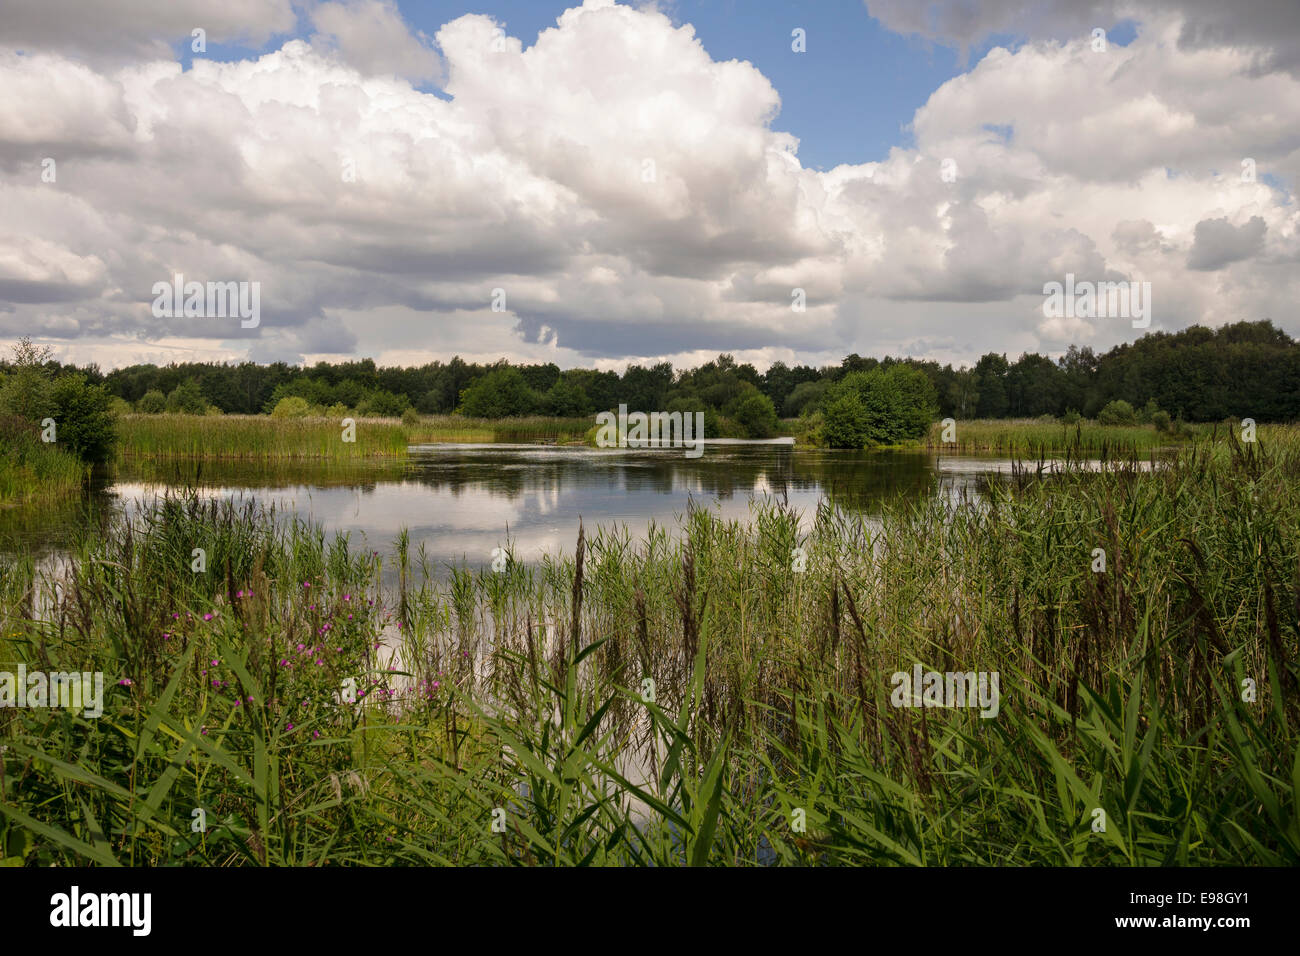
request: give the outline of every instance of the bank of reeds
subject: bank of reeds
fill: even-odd
[[[941,421],[933,424],[922,442],[926,448],[941,452],[985,453],[1015,457],[1049,456],[1072,452],[1093,457],[1109,457],[1119,455],[1144,455],[1155,449],[1177,445],[1193,435],[1212,430],[1213,426],[1180,426],[1180,437],[1159,431],[1152,425],[1103,425],[1083,420],[1070,424],[1048,419],[980,419],[976,420],[957,420],[949,434],[956,440],[945,441],[945,426]]]
[[[82,487],[89,469],[75,455],[60,448],[57,443],[46,443],[41,440],[41,428],[12,416],[0,416],[0,507],[54,501],[76,495]]]
[[[407,441],[402,427],[396,420],[355,418],[351,441],[340,418],[277,418],[254,415],[199,416],[168,414],[163,415],[125,415],[120,422],[119,455],[127,459],[172,459],[291,460],[295,459],[340,460],[406,456]]]
[[[421,416],[418,421],[405,427],[408,441],[412,444],[453,443],[491,443],[496,442],[562,444],[581,441],[592,424],[592,418],[560,418],[537,416],[495,419],[468,418],[457,415]]]
[[[106,671],[105,717],[96,721],[61,710],[0,710],[0,846],[26,864],[765,864],[1298,864],[1297,641],[1300,624],[1300,434],[1278,430],[1265,442],[1194,445],[1149,471],[1135,458],[1049,476],[1026,468],[976,501],[899,502],[874,520],[824,507],[807,528],[787,507],[757,503],[748,522],[726,522],[704,509],[635,541],[622,528],[575,529],[576,550],[530,567],[432,569],[400,539],[394,556],[353,552],[347,540],[252,510],[171,500],[108,535],[89,536],[73,548],[58,604],[42,607],[39,569],[23,561],[0,571],[0,656],[37,669]],[[965,708],[895,706],[891,676],[919,665],[938,672],[998,673],[1001,695],[996,717]],[[397,593],[380,593],[379,561],[398,561]],[[192,548],[207,548],[207,572],[192,572]],[[400,671],[388,669],[384,648],[400,645]],[[207,831],[189,826],[201,807]]]

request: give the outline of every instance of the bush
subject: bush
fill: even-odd
[[[409,399],[404,395],[399,395],[383,390],[376,390],[368,395],[357,404],[357,414],[366,417],[400,417],[410,405]]]
[[[1168,412],[1161,410],[1156,410],[1152,416],[1152,422],[1158,432],[1169,432],[1171,424],[1171,417]]]
[[[1099,424],[1108,426],[1121,425],[1133,425],[1137,423],[1137,416],[1135,410],[1126,400],[1112,400],[1097,413],[1097,420]]]
[[[855,392],[845,392],[830,399],[823,407],[823,420],[821,426],[821,434],[822,442],[832,448],[863,448],[868,441],[869,429],[866,413],[861,401]]]
[[[408,407],[402,414],[401,418],[402,424],[409,427],[417,425],[420,421],[420,415],[414,408]]]
[[[63,375],[54,381],[50,394],[51,414],[56,423],[58,444],[75,455],[84,462],[95,464],[106,462],[111,456],[117,439],[117,416],[113,408],[113,397],[101,385],[93,385],[80,373]]]
[[[811,412],[821,403],[828,385],[826,381],[808,381],[799,383],[786,397],[783,408],[786,417],[796,417]]]
[[[894,444],[919,438],[927,431],[935,415],[937,403],[934,388],[928,376],[906,364],[895,364],[885,368],[876,367],[868,371],[851,373],[827,389],[824,406],[823,440],[832,447],[861,448],[868,444]]]
[[[310,407],[306,399],[296,396],[288,396],[280,400],[271,412],[272,418],[289,419],[306,418],[310,411]]]
[[[1078,410],[1073,408],[1068,408],[1065,412],[1061,419],[1062,423],[1066,425],[1073,425],[1077,424],[1082,420],[1082,416]]]
[[[345,404],[341,402],[337,402],[325,409],[325,416],[332,418],[342,418],[348,416],[349,412],[349,407]]]
[[[135,412],[143,414],[163,414],[167,409],[167,399],[160,390],[148,390],[135,404]]]
[[[536,409],[536,398],[520,371],[513,367],[502,367],[494,370],[480,377],[462,392],[460,411],[466,416],[484,418],[498,418],[528,415]]]
[[[1150,398],[1137,414],[1138,421],[1142,424],[1149,424],[1153,423],[1154,417],[1159,410],[1158,404],[1154,398]]]
[[[543,404],[548,414],[560,417],[580,417],[593,414],[594,406],[585,390],[579,385],[572,383],[562,375],[546,393]]]
[[[726,414],[742,431],[745,438],[758,439],[770,438],[777,432],[778,422],[772,400],[750,383],[745,383],[744,392],[727,406]]]
[[[28,337],[23,337],[14,348],[10,373],[0,378],[0,413],[8,413],[30,423],[38,422],[52,413],[51,397],[52,377],[49,365],[54,360],[51,348],[34,346]]]
[[[177,386],[168,396],[166,403],[166,410],[171,413],[202,415],[206,414],[208,404],[198,383],[193,380],[189,380]]]

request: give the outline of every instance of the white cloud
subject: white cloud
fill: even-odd
[[[311,19],[318,32],[312,39],[314,46],[336,49],[343,60],[364,73],[393,74],[417,81],[441,78],[441,64],[437,53],[419,36],[411,35],[394,0],[340,0],[320,4],[311,10]]]
[[[0,43],[18,49],[56,50],[102,63],[110,63],[133,57],[170,57],[169,43],[183,39],[190,44],[193,30],[204,29],[207,43],[242,43],[257,47],[265,43],[270,37],[290,31],[296,22],[291,0],[223,0],[218,4],[205,0],[73,0],[0,0]]]
[[[1156,329],[1269,315],[1295,331],[1296,179],[1300,171],[1300,88],[1287,71],[1265,71],[1238,47],[1186,42],[1187,24],[1173,14],[1152,13],[1131,45],[1093,54],[1084,35],[996,51],[936,91],[914,116],[915,149],[895,149],[882,161],[817,172],[800,166],[795,138],[773,127],[781,98],[751,63],[713,60],[691,30],[652,10],[588,0],[525,48],[487,16],[462,16],[437,31],[450,100],[415,89],[410,79],[435,63],[389,4],[327,3],[311,10],[319,37],[236,62],[150,60],[93,69],[56,52],[0,52],[0,82],[23,93],[0,104],[0,337],[31,332],[59,342],[104,342],[100,361],[203,341],[202,353],[297,359],[363,352],[524,357],[568,365],[732,352],[763,364],[916,349],[946,361],[996,351],[1110,344],[1133,335],[1127,322],[1044,323],[1041,285],[1064,276],[1152,281]],[[149,308],[152,284],[179,271],[194,279],[260,281],[263,323],[254,331],[217,319],[155,319]],[[1227,253],[1197,226],[1220,220],[1253,230]],[[58,182],[41,182],[40,158],[58,160]],[[1261,179],[1241,182],[1241,158],[1255,158]],[[507,313],[489,311],[493,288],[507,291]],[[806,290],[807,312],[790,311],[793,288]],[[397,45],[393,61],[378,57],[388,37]],[[956,181],[944,181],[943,160],[955,160]]]

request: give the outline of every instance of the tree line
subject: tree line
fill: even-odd
[[[303,367],[280,363],[135,365],[103,373],[94,365],[82,368],[45,362],[53,378],[74,371],[139,412],[270,413],[287,398],[300,407],[378,415],[461,413],[486,418],[532,415],[584,417],[625,403],[631,410],[705,411],[706,416],[722,416],[756,437],[775,430],[777,419],[822,413],[833,403],[852,412],[850,393],[859,393],[866,409],[873,382],[895,381],[884,373],[904,365],[926,377],[931,394],[913,393],[939,417],[962,419],[1054,416],[1094,418],[1115,402],[1193,422],[1245,416],[1262,422],[1300,420],[1300,348],[1295,340],[1267,320],[1149,334],[1100,354],[1072,345],[1059,360],[1029,352],[1013,362],[992,351],[967,368],[905,358],[848,356],[839,363],[818,368],[777,362],[764,372],[725,354],[694,369],[676,370],[668,363],[630,366],[623,372],[560,368],[554,364],[468,363],[459,358],[412,367],[378,367],[371,359]],[[0,360],[0,377],[16,371]]]

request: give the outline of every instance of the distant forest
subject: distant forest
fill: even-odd
[[[1270,321],[1234,323],[1217,329],[1195,326],[1176,333],[1153,333],[1100,354],[1073,346],[1058,361],[1030,352],[1012,363],[998,353],[987,353],[971,369],[903,358],[866,358],[853,353],[836,365],[817,368],[776,363],[764,373],[725,354],[695,369],[675,371],[669,363],[630,367],[622,374],[585,369],[562,370],[554,364],[466,363],[458,357],[417,367],[377,367],[371,359],[301,368],[283,363],[137,365],[103,373],[94,365],[80,370],[138,410],[221,411],[225,413],[265,413],[288,397],[302,398],[308,405],[378,415],[400,415],[409,408],[430,415],[459,411],[479,418],[528,415],[584,416],[625,403],[633,410],[712,410],[721,413],[765,395],[777,415],[789,418],[817,410],[826,390],[849,373],[905,363],[930,378],[940,417],[981,418],[1095,415],[1106,405],[1120,399],[1137,408],[1156,406],[1189,422],[1248,416],[1262,422],[1300,420],[1300,345]]]

